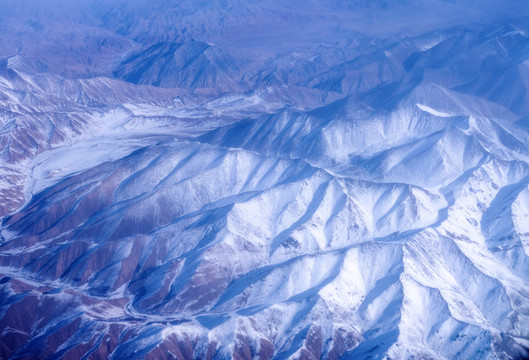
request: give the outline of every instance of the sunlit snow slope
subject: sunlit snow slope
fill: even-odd
[[[418,0],[394,1],[173,1],[5,0],[0,2],[0,281],[0,359],[529,359],[529,7],[524,1]]]

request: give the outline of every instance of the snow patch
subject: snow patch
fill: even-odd
[[[432,109],[432,108],[422,104],[418,104],[417,102],[416,106],[420,109],[431,114],[435,116],[442,117],[452,117],[453,115],[443,112]]]

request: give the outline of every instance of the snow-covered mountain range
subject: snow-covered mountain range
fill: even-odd
[[[337,1],[205,1],[1,0],[0,7],[0,359],[520,359],[529,358],[529,5],[523,1],[475,0]]]

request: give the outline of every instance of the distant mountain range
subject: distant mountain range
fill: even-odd
[[[0,359],[529,359],[529,7],[524,1],[418,0],[394,1],[201,1],[3,0],[0,6],[0,128]]]

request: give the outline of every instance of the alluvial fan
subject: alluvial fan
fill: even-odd
[[[529,359],[529,7],[524,1],[420,0],[392,1],[197,1],[3,0],[0,13],[0,206],[0,359]]]

